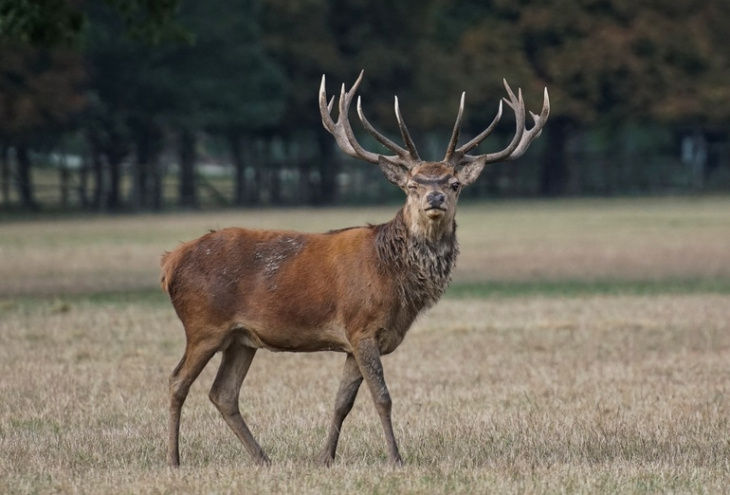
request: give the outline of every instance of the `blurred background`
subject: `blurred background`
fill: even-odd
[[[523,90],[528,109],[539,113],[544,86],[549,88],[552,111],[543,135],[518,162],[492,165],[465,194],[472,197],[625,196],[730,192],[730,3],[726,0],[406,0],[395,1],[335,0],[9,0],[0,7],[0,208],[5,211],[147,211],[269,205],[377,204],[400,196],[375,167],[344,157],[320,122],[317,95],[322,75],[326,73],[328,95],[336,94],[342,81],[349,87],[363,68],[366,76],[360,89],[364,110],[376,127],[396,139],[393,95],[398,95],[404,117],[424,159],[443,157],[462,91],[467,91],[463,141],[488,126],[504,93],[502,78]],[[514,119],[508,110],[484,150],[503,147],[514,134]],[[382,148],[363,133],[355,115],[350,116],[361,143],[374,152]]]
[[[730,393],[730,0],[0,0],[0,494],[139,493],[728,493]],[[180,474],[163,469],[168,377],[185,349],[184,331],[159,284],[160,254],[206,232],[228,226],[317,232],[391,220],[404,194],[385,179],[377,166],[347,158],[321,124],[317,93],[324,73],[329,96],[354,82],[363,69],[363,110],[376,128],[400,143],[393,107],[394,94],[423,159],[443,158],[463,90],[466,96],[462,143],[489,126],[506,91],[501,80],[522,88],[527,108],[539,113],[545,86],[553,108],[542,135],[518,161],[490,165],[464,195],[458,214],[460,258],[444,300],[416,323],[403,346],[384,360],[406,466],[396,472],[384,469],[382,427],[364,391],[352,411],[334,471],[312,468],[325,434],[343,358],[335,353],[258,353],[241,395],[244,415],[275,465],[257,471],[207,398],[216,366],[205,369],[185,404]],[[506,106],[502,121],[478,152],[504,148],[515,132],[514,114]],[[352,108],[350,119],[360,142],[371,151],[385,150],[365,133]]]

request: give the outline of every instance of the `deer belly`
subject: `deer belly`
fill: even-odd
[[[237,337],[240,343],[248,347],[261,348],[277,352],[306,352],[329,351],[352,352],[352,348],[346,338],[344,329],[336,325],[328,324],[317,327],[300,328],[287,326],[262,326],[249,324],[244,327],[240,325],[237,329]]]

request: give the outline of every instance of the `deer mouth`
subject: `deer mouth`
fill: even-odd
[[[428,218],[433,220],[438,219],[444,216],[446,212],[445,208],[438,206],[429,206],[424,210]]]

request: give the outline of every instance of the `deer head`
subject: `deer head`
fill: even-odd
[[[342,84],[339,101],[339,114],[336,123],[332,118],[331,113],[334,103],[334,97],[327,103],[325,88],[325,77],[323,76],[319,93],[319,107],[324,127],[332,134],[341,150],[350,156],[379,165],[387,179],[401,188],[408,195],[404,213],[413,233],[420,233],[430,237],[449,232],[453,227],[457,201],[462,188],[471,184],[478,178],[485,165],[490,163],[513,160],[523,155],[533,140],[539,136],[547,120],[550,108],[548,93],[545,88],[543,105],[540,115],[529,112],[535,124],[528,130],[525,126],[525,106],[520,89],[515,96],[505,79],[504,83],[508,96],[502,100],[513,109],[516,119],[516,132],[508,146],[499,152],[475,155],[468,154],[492,133],[502,116],[503,106],[501,101],[496,115],[491,123],[485,130],[457,149],[464,110],[465,93],[462,94],[456,122],[443,160],[434,162],[421,159],[401,115],[397,97],[395,97],[395,113],[401,135],[406,148],[401,147],[376,130],[365,117],[359,96],[357,104],[357,112],[364,127],[375,139],[394,154],[386,155],[367,151],[358,143],[349,121],[349,108],[363,77],[362,71],[355,83],[348,92]]]

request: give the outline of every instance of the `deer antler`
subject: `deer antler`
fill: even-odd
[[[502,116],[503,105],[501,100],[497,114],[490,125],[481,133],[459,148],[455,150],[459,137],[463,114],[465,94],[463,92],[456,121],[444,160],[450,163],[456,168],[473,162],[480,161],[485,164],[516,159],[524,154],[533,140],[539,136],[548,118],[550,109],[549,99],[547,88],[545,88],[543,105],[540,115],[530,114],[534,122],[533,128],[527,130],[525,126],[525,106],[520,88],[516,97],[505,79],[504,84],[509,98],[503,98],[504,102],[512,108],[515,113],[516,123],[516,133],[509,145],[501,151],[489,154],[473,155],[467,154],[491,134]]]
[[[334,96],[328,103],[326,99],[325,84],[325,76],[323,75],[319,93],[319,106],[323,125],[334,137],[341,150],[350,156],[375,164],[379,163],[380,154],[367,151],[357,142],[348,117],[351,102],[362,80],[364,71],[362,71],[350,91],[346,91],[343,83],[339,100],[339,113],[337,121],[333,121],[331,113],[334,102]],[[401,147],[377,131],[366,119],[362,110],[360,98],[358,96],[357,111],[360,119],[364,127],[377,141],[396,154],[392,156],[383,156],[387,159],[409,169],[417,163],[421,161],[400,112],[397,96],[395,100],[395,112],[401,134],[408,150]]]

